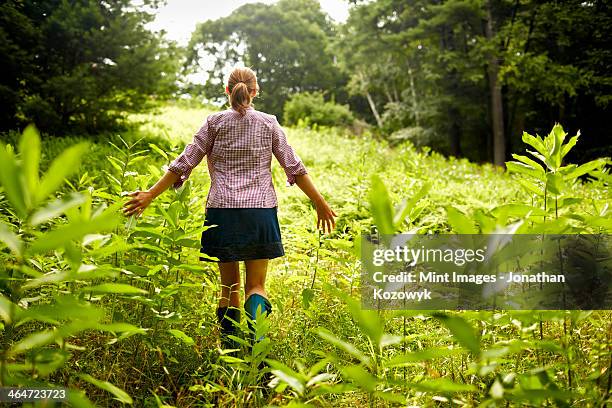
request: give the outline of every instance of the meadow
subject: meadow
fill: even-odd
[[[40,137],[33,129],[6,137],[12,148],[0,149],[1,196],[0,373],[2,385],[67,387],[71,407],[134,405],[139,407],[288,406],[356,407],[414,406],[431,407],[488,407],[531,406],[604,407],[612,401],[612,313],[608,311],[391,311],[362,309],[359,299],[361,235],[377,227],[380,232],[457,233],[609,234],[611,230],[608,158],[577,166],[564,163],[563,158],[580,139],[556,126],[545,139],[523,134],[526,149],[536,153],[515,156],[507,171],[441,155],[427,148],[417,149],[408,143],[391,146],[366,131],[358,136],[339,128],[287,128],[288,140],[305,163],[312,178],[338,216],[335,232],[327,236],[317,231],[314,207],[296,186],[286,187],[283,169],[274,161],[273,176],[279,200],[279,217],[286,256],[270,262],[267,288],[274,309],[268,320],[257,321],[256,330],[267,337],[250,351],[231,355],[220,350],[215,313],[219,283],[215,265],[197,260],[209,179],[204,162],[193,173],[183,189],[164,192],[139,219],[120,216],[124,192],[150,188],[199,127],[210,110],[168,105],[151,114],[131,115],[132,130],[91,139]],[[269,365],[268,371],[257,368],[263,360]]]

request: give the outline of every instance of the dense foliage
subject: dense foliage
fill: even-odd
[[[95,1],[91,0],[29,0],[21,1],[9,0],[0,4],[0,63],[3,73],[0,79],[0,103],[3,107],[0,117],[0,130],[12,129],[33,122],[47,131],[56,133],[71,130],[94,132],[114,127],[117,119],[122,117],[125,111],[137,111],[145,107],[153,94],[157,98],[168,96],[174,90],[177,69],[180,62],[175,47],[165,42],[158,36],[144,28],[144,24],[152,19],[152,13],[134,7],[130,0]],[[157,1],[147,0],[144,5],[154,6]]]
[[[120,219],[121,192],[150,186],[208,112],[167,107],[159,116],[144,115],[133,118],[142,124],[139,131],[100,145],[75,144],[55,158],[42,156],[44,173],[39,172],[40,152],[53,151],[61,139],[40,140],[34,128],[27,129],[15,146],[0,147],[0,242],[0,384],[68,386],[73,406],[132,404],[136,406],[275,406],[294,405],[347,407],[362,406],[571,406],[600,407],[610,403],[611,317],[610,311],[528,311],[436,312],[362,310],[358,300],[360,271],[359,236],[376,225],[383,232],[406,231],[453,233],[611,233],[609,176],[603,159],[577,166],[566,162],[570,150],[580,142],[578,135],[569,138],[558,124],[545,139],[524,133],[530,156],[516,155],[506,174],[489,165],[481,166],[403,144],[392,149],[366,135],[357,139],[336,128],[320,132],[304,129],[289,130],[289,139],[339,216],[336,231],[329,237],[316,233],[312,204],[294,188],[278,187],[279,213],[287,255],[272,262],[267,286],[275,309],[269,319],[259,319],[256,330],[268,337],[251,350],[232,357],[220,351],[214,312],[219,285],[215,266],[197,261],[205,195],[210,180],[201,165],[181,189],[164,193],[140,219]],[[85,153],[101,149],[102,160],[78,164]],[[276,186],[284,185],[284,171],[276,163],[272,171]],[[265,358],[272,374],[257,368]]]
[[[253,67],[259,76],[261,92],[255,107],[276,115],[283,122],[285,102],[298,93],[321,92],[341,105],[348,104],[355,117],[376,125],[383,134],[395,140],[411,140],[450,155],[501,165],[520,149],[522,130],[542,135],[558,121],[571,131],[582,130],[587,137],[569,155],[576,163],[611,154],[606,123],[612,93],[609,73],[612,63],[608,42],[611,24],[610,2],[483,0],[408,0],[351,1],[350,14],[346,23],[334,23],[316,0],[282,0],[273,4],[251,3],[235,9],[229,16],[200,23],[186,48],[178,48],[145,28],[160,0],[133,3],[129,0],[96,1],[88,0],[9,1],[0,4],[0,62],[3,74],[0,83],[0,130],[21,128],[32,121],[46,131],[61,135],[73,131],[95,133],[112,127],[128,112],[141,110],[154,101],[177,95],[178,87],[184,96],[217,104],[227,101],[222,86],[229,67],[240,64]],[[190,82],[189,78],[208,78],[204,83]]]
[[[389,133],[405,127],[423,128],[447,140],[445,151],[456,156],[502,164],[510,154],[521,150],[521,134],[523,130],[544,134],[558,121],[574,132],[581,129],[586,136],[572,155],[580,160],[610,153],[607,118],[612,91],[609,73],[612,61],[608,40],[612,26],[610,2],[556,1],[472,0],[434,1],[426,0],[381,0],[370,2],[355,0],[348,21],[339,28],[339,37],[334,43],[339,62],[350,77],[348,90],[368,100],[372,118]]]
[[[429,0],[352,0],[348,22],[334,24],[315,0],[281,0],[273,4],[247,3],[225,18],[202,22],[183,51],[145,28],[161,0],[10,0],[0,3],[0,132],[0,166],[0,387],[66,387],[71,407],[135,405],[146,407],[254,406],[603,407],[612,403],[612,313],[608,311],[412,311],[365,310],[359,302],[361,273],[360,244],[363,233],[474,234],[576,234],[578,240],[612,232],[610,178],[610,145],[605,117],[610,103],[610,3],[601,1]],[[229,67],[241,63],[255,68],[261,90],[254,107],[275,115],[286,124],[289,141],[303,160],[314,181],[339,217],[333,235],[317,232],[313,204],[295,187],[285,189],[285,172],[275,163],[272,167],[286,257],[271,260],[266,287],[274,313],[255,324],[256,337],[266,336],[252,348],[244,341],[249,327],[242,321],[239,353],[221,351],[215,310],[220,286],[216,265],[198,261],[209,178],[202,163],[181,188],[164,193],[138,218],[120,216],[126,192],[149,189],[211,111],[197,107],[200,95],[213,102],[225,102],[222,83]],[[209,81],[182,89],[192,98],[179,104],[157,103],[174,94],[181,65],[184,73],[205,71]],[[609,282],[610,259],[600,256],[602,282]],[[121,118],[131,125],[116,132],[100,132],[116,128]],[[357,130],[360,118],[377,126]],[[468,159],[506,166],[477,165]],[[158,111],[134,113],[153,106]]]
[[[294,95],[285,103],[284,110],[284,123],[289,126],[301,123],[308,125],[331,126],[348,126],[352,124],[354,120],[353,116],[347,105],[342,105],[338,104],[333,101],[325,101],[323,94],[319,92],[311,93],[299,93]]]
[[[201,91],[209,100],[226,101],[222,91],[227,67],[240,63],[253,67],[257,74],[261,91],[260,96],[255,102],[258,108],[276,115],[282,122],[284,102],[294,93],[325,90],[336,96],[346,95],[342,87],[346,80],[334,62],[334,58],[328,47],[329,40],[335,34],[335,28],[316,0],[281,0],[275,4],[267,5],[262,3],[246,4],[235,10],[230,16],[199,24],[188,48],[190,53],[189,60],[196,70],[205,70],[208,76],[207,83],[190,91]],[[214,62],[211,67],[198,67],[203,57],[212,58]]]

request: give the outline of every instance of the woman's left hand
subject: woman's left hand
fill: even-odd
[[[336,213],[332,210],[326,201],[323,199],[315,205],[317,213],[317,228],[322,229],[324,233],[326,232],[331,233],[335,226],[335,222],[334,217],[337,217]]]

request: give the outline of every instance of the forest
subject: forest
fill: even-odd
[[[0,4],[0,250],[0,392],[41,389],[62,391],[61,398],[18,402],[1,393],[0,403],[8,406],[141,407],[307,407],[605,407],[612,403],[612,294],[610,190],[612,146],[607,123],[612,97],[611,3],[602,1],[460,0],[347,0],[348,19],[335,22],[316,0],[281,0],[272,3],[244,2],[226,16],[199,22],[186,45],[148,27],[166,0],[8,0]],[[295,187],[287,187],[280,163],[271,164],[285,255],[270,262],[267,285],[274,312],[250,325],[240,322],[239,353],[224,351],[215,312],[220,285],[218,267],[198,258],[210,180],[203,162],[182,186],[162,193],[141,216],[126,217],[120,212],[129,192],[147,190],[160,178],[210,114],[228,108],[227,75],[235,65],[254,69],[260,90],[252,106],[276,116],[313,179],[338,216],[332,234],[317,229],[315,206]],[[565,274],[576,273],[581,283],[562,286],[577,299],[563,307],[529,307],[529,292],[547,298],[541,287],[523,285],[515,303],[488,307],[395,307],[367,303],[367,239],[402,233],[423,237],[479,237],[500,246],[495,237],[573,236],[577,247],[562,254],[560,243],[552,247]],[[521,268],[543,263],[543,245],[520,247]],[[249,329],[263,340],[248,345]]]

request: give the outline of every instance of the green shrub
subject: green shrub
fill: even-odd
[[[382,119],[382,126],[381,128],[384,133],[389,135],[393,133],[415,125],[414,114],[412,111],[411,107],[403,103],[393,102],[389,102],[385,106],[381,119]]]
[[[437,151],[442,152],[448,152],[448,142],[443,136],[437,133],[432,128],[425,128],[418,126],[413,126],[400,129],[394,132],[389,136],[389,140],[392,145],[398,144],[409,140],[415,147],[420,148],[428,146]]]
[[[299,93],[293,96],[285,103],[284,110],[284,120],[286,125],[295,125],[301,122],[309,126],[316,124],[320,126],[348,126],[353,123],[354,118],[347,105],[341,105],[331,101],[325,101],[322,92],[304,93]]]

